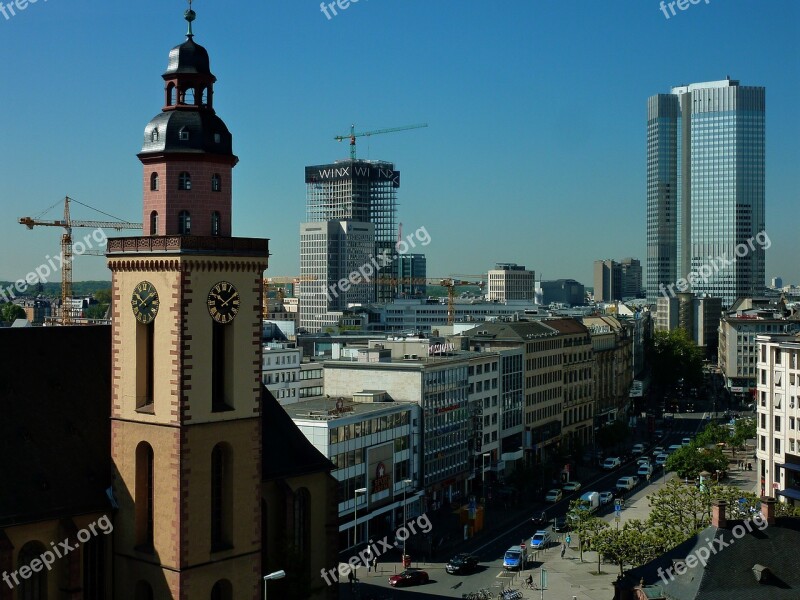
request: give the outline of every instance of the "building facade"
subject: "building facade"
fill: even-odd
[[[761,483],[761,494],[781,499],[795,505],[800,505],[800,411],[798,405],[800,394],[800,334],[778,335],[756,335],[758,356],[757,411],[757,468]]]
[[[622,268],[618,262],[610,259],[598,260],[594,262],[594,298],[595,302],[611,302],[615,300],[621,300],[623,291]]]
[[[722,298],[725,305],[731,305],[737,297],[761,294],[765,283],[764,245],[751,243],[765,228],[765,88],[747,87],[729,79],[674,87],[669,94],[659,94],[648,98],[647,215],[648,278],[647,297],[653,302],[662,289],[683,279],[689,281],[690,292]],[[735,256],[734,262],[722,261]]]
[[[560,279],[551,281],[540,281],[540,287],[542,294],[542,298],[541,303],[546,306],[554,303],[567,306],[567,307],[582,306],[586,304],[585,288],[583,284],[571,279]]]
[[[535,273],[531,270],[527,270],[524,266],[513,263],[498,263],[495,269],[489,270],[488,275],[487,300],[504,302],[510,300],[518,300],[533,303],[535,294]]]

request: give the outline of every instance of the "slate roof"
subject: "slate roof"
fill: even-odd
[[[110,504],[105,492],[111,483],[110,434],[110,326],[82,326],[10,329],[0,329],[0,346],[3,350],[0,362],[0,516],[0,527],[80,514],[109,510]]]
[[[263,482],[290,477],[322,472],[331,473],[335,468],[328,458],[318,451],[293,422],[291,418],[266,387],[262,385],[262,443],[263,447],[262,474]]]
[[[800,518],[776,518],[776,523],[761,530],[756,523],[751,523],[752,531],[736,538],[732,529],[743,521],[729,521],[726,529],[710,526],[674,549],[651,562],[627,572],[622,587],[630,589],[643,578],[645,583],[661,590],[666,600],[798,600],[800,594]],[[667,583],[661,578],[658,569],[664,573],[673,566],[673,561],[703,552],[702,547],[710,552],[705,569],[702,564],[686,569],[682,575],[674,574],[674,581],[668,574],[664,575]],[[755,565],[767,566],[772,576],[762,583],[758,581],[754,572]],[[709,550],[711,544],[716,552]]]

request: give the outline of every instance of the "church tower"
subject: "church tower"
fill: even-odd
[[[114,575],[115,597],[142,600],[220,600],[259,599],[261,586],[261,502],[262,444],[260,383],[262,282],[269,256],[268,240],[231,237],[232,171],[238,160],[233,153],[231,133],[214,111],[214,78],[207,51],[195,42],[191,27],[196,15],[190,8],[185,15],[189,25],[186,41],[170,51],[163,110],[145,127],[142,151],[144,236],[108,240],[108,263],[113,275],[112,378],[111,443],[115,471],[114,494],[120,508],[115,520]]]

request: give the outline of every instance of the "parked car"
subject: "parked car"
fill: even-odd
[[[638,443],[633,446],[631,453],[634,455],[639,455],[644,453],[644,445],[640,443]]]
[[[670,454],[674,453],[676,451],[682,447],[682,445],[676,444],[669,446],[668,450],[667,448],[667,453]]]
[[[394,587],[401,587],[425,584],[430,580],[428,574],[424,571],[416,569],[406,569],[398,574],[394,575],[389,578],[389,584]]]
[[[655,465],[659,466],[664,466],[669,456],[668,454],[664,453],[660,454],[656,457]]]
[[[563,516],[561,517],[557,517],[554,524],[553,529],[556,532],[565,532],[570,530],[569,521]]]
[[[653,449],[652,456],[656,457],[660,454],[666,453],[663,447],[661,446],[657,446]]]
[[[618,479],[616,484],[616,488],[621,491],[629,491],[633,489],[638,481],[638,479],[633,476],[626,476]]]
[[[531,548],[535,550],[547,548],[551,542],[550,533],[546,530],[540,530],[535,532],[535,533],[531,539],[530,544]]]
[[[608,504],[612,502],[614,497],[614,493],[610,491],[605,491],[600,493],[600,501],[602,505]]]
[[[563,498],[563,494],[561,490],[557,489],[552,489],[547,492],[545,497],[545,501],[554,503],[559,501]]]
[[[621,460],[617,457],[609,457],[603,462],[602,468],[606,470],[612,470],[621,466]]]
[[[446,565],[446,572],[452,574],[458,574],[467,573],[475,571],[479,563],[478,557],[464,553],[462,553],[453,557]]]
[[[684,446],[690,445],[692,440],[688,437],[684,437],[681,444]]]
[[[651,461],[650,457],[645,456],[637,460],[637,466],[642,467],[640,466],[646,465],[650,465]]]
[[[563,487],[563,491],[568,492],[577,491],[581,489],[581,483],[577,481],[573,481],[566,483]]]
[[[525,553],[522,547],[518,545],[509,548],[504,555],[503,565],[504,569],[511,570],[523,570]]]

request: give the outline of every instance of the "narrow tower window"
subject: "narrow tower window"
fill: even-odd
[[[151,174],[150,179],[150,190],[153,191],[158,191],[159,189],[159,177],[158,173],[155,172]]]
[[[211,594],[211,600],[233,600],[232,587],[230,581],[226,580],[220,580],[213,586]]]
[[[148,407],[152,408],[154,401],[154,322],[146,324],[136,322],[136,385],[137,389],[136,398],[136,409],[142,409]]]
[[[212,177],[212,191],[216,192],[220,192],[221,190],[221,178],[219,174],[214,174]]]
[[[150,215],[150,235],[158,235],[158,211],[152,211]]]
[[[212,211],[212,230],[211,232],[213,236],[217,236],[221,235],[221,214],[217,211]]]
[[[211,512],[210,516],[211,528],[211,551],[217,551],[232,548],[232,538],[231,534],[233,501],[232,494],[232,453],[230,448],[225,444],[220,443],[214,447],[211,457]]]
[[[191,232],[191,220],[190,213],[184,210],[179,213],[179,233],[182,235],[189,235]]]
[[[181,172],[179,177],[178,188],[180,190],[187,190],[185,191],[191,190],[191,175],[187,172]]]
[[[174,83],[169,83],[166,90],[167,98],[167,106],[174,106],[176,99],[176,88]]]
[[[141,442],[137,447],[136,451],[135,510],[135,530],[137,549],[146,552],[153,552],[154,512],[154,456],[152,448],[147,442]]]
[[[159,140],[159,132],[157,127],[152,130],[151,135],[151,142],[158,142]]]
[[[27,579],[23,578],[21,579],[18,590],[18,598],[25,600],[45,600],[48,598],[47,581],[47,571],[42,570],[35,572]],[[44,545],[37,541],[35,542],[29,542],[22,547],[19,553],[17,563],[19,568],[27,568],[34,561],[40,558],[45,551]]]
[[[232,380],[230,371],[233,363],[231,355],[233,350],[230,338],[233,334],[233,326],[212,322],[212,369],[211,373],[212,383],[211,387],[212,397],[212,412],[220,412],[232,409],[232,404],[229,400],[229,387]]]
[[[179,138],[181,141],[185,141],[189,140],[189,132],[184,125],[179,131]]]

